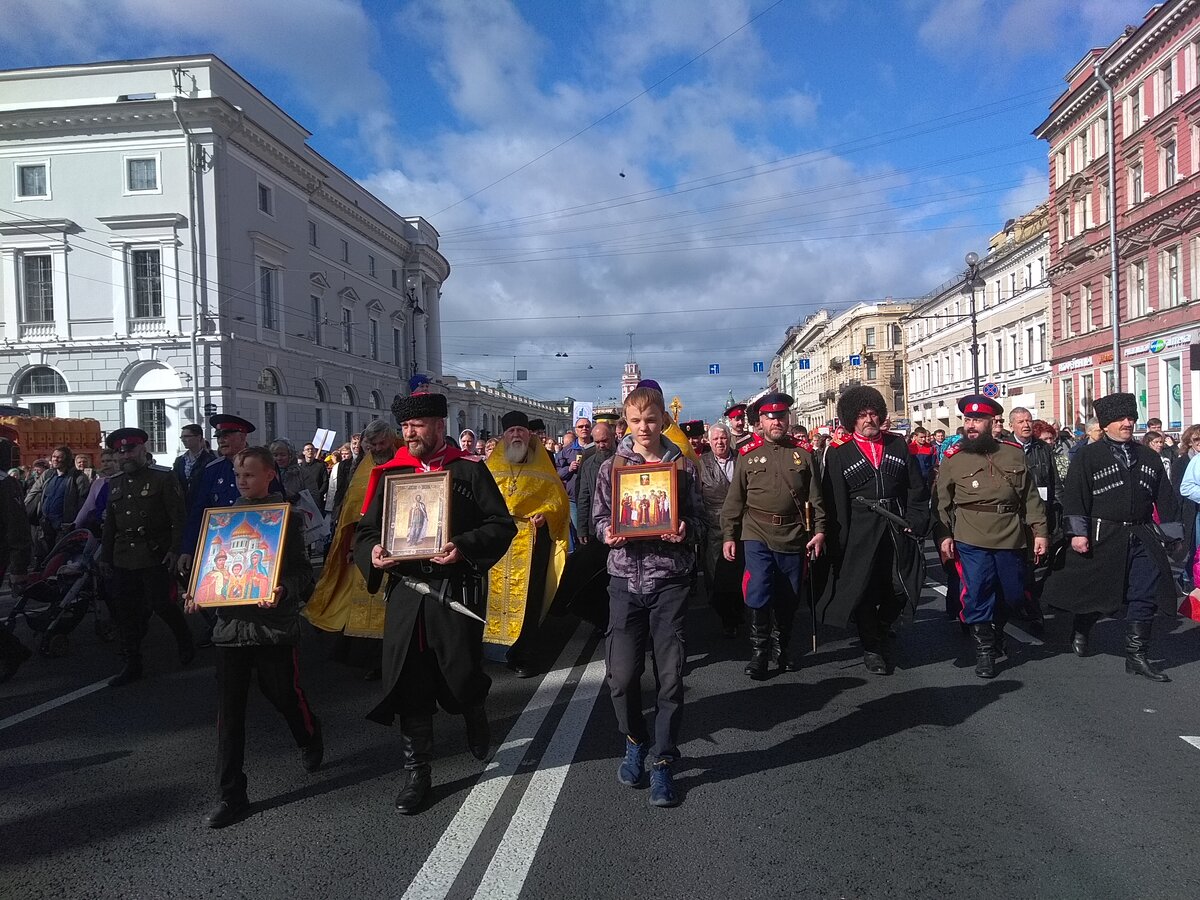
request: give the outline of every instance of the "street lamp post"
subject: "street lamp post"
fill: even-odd
[[[980,394],[980,381],[978,361],[979,346],[978,342],[976,301],[975,290],[978,280],[979,256],[974,251],[966,253],[965,260],[967,267],[963,292],[969,295],[969,313],[971,324],[971,345],[973,389],[975,394]]]
[[[415,376],[417,372],[417,317],[424,314],[424,310],[419,305],[416,292],[419,282],[416,275],[409,275],[406,280],[406,287],[407,307],[411,315],[412,352],[411,357],[411,370],[410,375]]]

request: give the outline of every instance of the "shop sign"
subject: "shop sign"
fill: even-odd
[[[1192,335],[1187,333],[1170,336],[1166,338],[1157,338],[1145,343],[1141,343],[1125,348],[1122,356],[1129,357],[1146,353],[1159,354],[1166,350],[1190,344]]]
[[[1058,372],[1061,373],[1092,367],[1093,363],[1093,357],[1087,356],[1059,364],[1057,368]]]

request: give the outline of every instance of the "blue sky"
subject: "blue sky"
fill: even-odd
[[[919,296],[961,268],[963,255],[1046,196],[1046,148],[1029,135],[1063,87],[1063,76],[1091,46],[1105,46],[1150,8],[1146,0],[824,0],[647,0],[612,2],[469,0],[200,0],[172,7],[155,0],[9,0],[0,7],[0,52],[7,68],[213,51],[315,133],[311,145],[405,215],[424,215],[439,229],[453,272],[444,289],[444,356],[447,373],[494,382],[521,367],[531,376],[517,388],[533,396],[603,401],[616,394],[631,332],[641,370],[685,402],[684,418],[717,416],[730,390],[739,398],[761,386],[751,363],[770,360],[787,327],[821,306],[840,311],[859,299]]]

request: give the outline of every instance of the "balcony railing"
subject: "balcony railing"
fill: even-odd
[[[165,318],[142,318],[129,320],[129,332],[131,336],[143,336],[158,335],[166,332],[166,322]]]
[[[55,322],[37,322],[35,323],[23,323],[20,327],[20,339],[32,341],[43,340],[51,340],[56,338]]]

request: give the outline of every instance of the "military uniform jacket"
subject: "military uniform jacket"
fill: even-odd
[[[825,507],[812,456],[789,437],[779,444],[756,437],[740,450],[734,468],[734,476],[721,511],[721,527],[724,541],[754,540],[764,542],[775,552],[802,553],[811,536],[805,529],[803,507],[806,502],[813,504],[813,533],[825,532]]]
[[[1021,449],[1014,444],[1002,442],[992,454],[964,452],[960,441],[947,451],[937,474],[933,490],[934,538],[938,544],[948,536],[966,544],[987,549],[1021,549],[1027,547],[1026,526],[1031,529],[1035,537],[1048,537],[1045,509]]]
[[[109,478],[109,494],[102,531],[101,561],[123,569],[143,569],[160,565],[164,557],[178,548],[184,520],[184,501],[182,489],[176,477],[169,469],[144,468],[133,474],[119,473]]]
[[[1158,603],[1173,603],[1177,599],[1169,561],[1152,523],[1153,506],[1162,503],[1173,489],[1156,454],[1147,447],[1133,442],[1133,465],[1128,468],[1116,458],[1112,442],[1103,436],[1100,441],[1082,447],[1070,463],[1063,493],[1063,521],[1068,545],[1064,550],[1063,569],[1047,580],[1043,599],[1054,607],[1078,613],[1116,613],[1125,598],[1128,541],[1137,537],[1160,570]],[[1070,537],[1086,536],[1090,543],[1088,554],[1080,554],[1069,548]]]
[[[929,526],[929,489],[915,455],[910,454],[904,437],[884,433],[881,464],[876,468],[853,439],[828,451],[823,469],[823,491],[826,503],[831,575],[817,605],[821,622],[845,629],[856,609],[864,602],[879,602],[880,598],[867,595],[872,579],[872,561],[885,541],[892,551],[886,558],[893,560],[895,579],[903,585],[909,607],[916,608],[925,577],[924,557],[919,542],[876,513],[853,502],[856,496],[883,502],[888,511],[905,518],[917,539],[924,536]]]
[[[232,506],[239,500],[240,494],[237,488],[232,458],[219,457],[207,465],[188,502],[187,516],[179,549],[180,553],[195,554],[205,508]],[[277,475],[269,485],[269,493],[283,495],[284,490]]]

